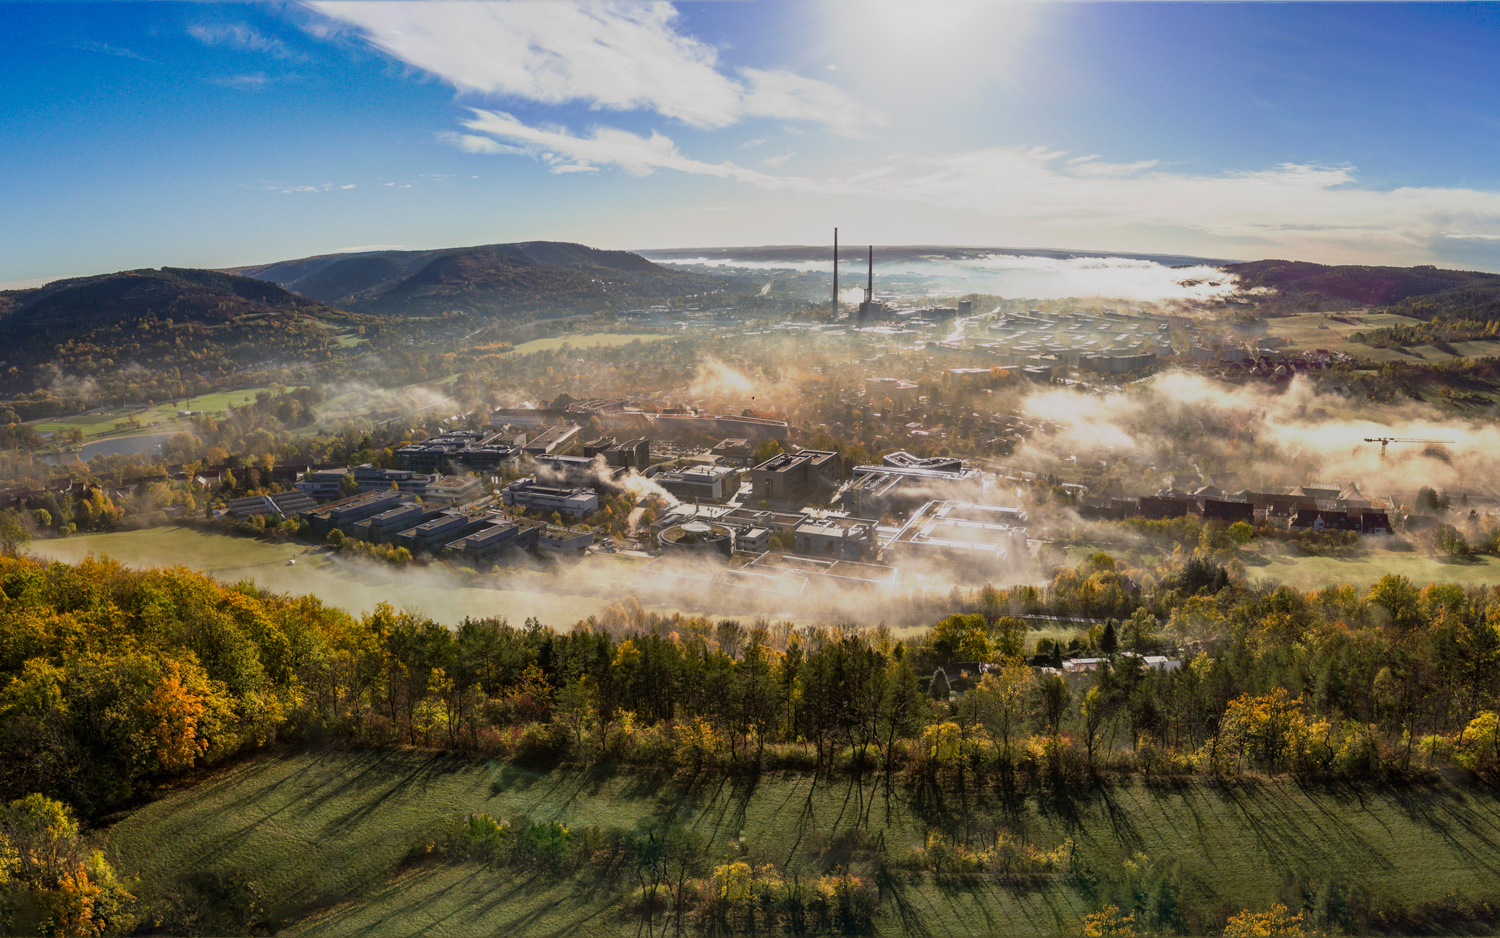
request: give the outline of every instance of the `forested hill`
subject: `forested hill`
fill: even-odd
[[[1479,295],[1489,297],[1492,302],[1500,301],[1500,275],[1484,272],[1441,269],[1432,266],[1390,267],[1355,265],[1333,266],[1286,260],[1263,260],[1254,262],[1228,265],[1223,269],[1237,275],[1246,288],[1269,288],[1286,298],[1304,302],[1340,301],[1353,306],[1391,307],[1395,311],[1425,319],[1444,315],[1441,311],[1446,305],[1463,303]]]
[[[616,307],[718,288],[718,281],[674,271],[629,252],[601,250],[566,242],[535,241],[426,251],[383,251],[319,256],[239,269],[235,272],[266,280],[302,295],[348,309],[381,314],[424,314],[460,310],[484,313],[522,313],[558,309]]]
[[[147,364],[188,360],[210,353],[230,360],[264,356],[271,352],[315,355],[335,346],[338,333],[357,330],[365,318],[295,294],[265,281],[209,270],[164,268],[136,270],[58,281],[37,289],[0,294],[0,357],[8,366],[50,363],[66,369],[106,359]]]

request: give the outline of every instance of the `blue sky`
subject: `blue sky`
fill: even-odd
[[[641,4],[489,3],[260,5],[147,3],[0,5],[0,168],[4,207],[0,283],[145,266],[232,266],[373,245],[428,247],[550,237],[623,248],[821,242],[836,223],[851,242],[970,244],[1500,268],[1500,7],[1476,4],[1042,4],[815,0],[807,2]]]

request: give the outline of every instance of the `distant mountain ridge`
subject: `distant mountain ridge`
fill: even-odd
[[[1001,247],[985,247],[950,245],[877,245],[873,247],[877,262],[915,260],[935,256],[956,260],[981,258],[992,255],[1039,257],[1054,259],[1095,258],[1119,258],[1150,261],[1169,267],[1198,266],[1202,265],[1220,267],[1233,262],[1226,259],[1174,254]],[[647,259],[683,262],[699,257],[721,261],[743,260],[766,264],[832,260],[832,243],[824,245],[771,245],[740,247],[642,249],[636,252]],[[845,240],[841,246],[841,261],[852,262],[864,258],[867,245]]]
[[[50,363],[65,368],[73,363],[105,358],[146,364],[185,360],[209,345],[226,360],[264,358],[269,352],[314,357],[336,348],[338,333],[353,331],[372,319],[295,294],[269,282],[213,270],[166,268],[134,270],[56,281],[39,288],[0,293],[0,360],[12,364]]]
[[[311,301],[265,281],[212,270],[173,268],[149,268],[54,281],[42,287],[10,293],[11,307],[0,323],[0,329],[28,328],[44,330],[53,325],[68,327],[99,324],[146,314],[169,316],[175,313],[189,320],[218,321],[248,314],[297,311],[338,313],[319,302]]]
[[[1500,295],[1500,275],[1486,272],[1443,269],[1428,265],[1401,267],[1355,265],[1325,265],[1307,262],[1269,259],[1252,262],[1226,265],[1224,269],[1237,275],[1244,286],[1272,288],[1285,295],[1333,298],[1364,306],[1391,306],[1420,297],[1430,297],[1455,291],[1478,291]]]
[[[233,273],[268,281],[300,295],[346,309],[375,314],[429,314],[458,309],[482,313],[526,312],[559,307],[585,308],[673,296],[693,287],[703,279],[666,268],[632,252],[601,250],[570,242],[534,241],[418,251],[392,250],[315,256],[234,269]]]

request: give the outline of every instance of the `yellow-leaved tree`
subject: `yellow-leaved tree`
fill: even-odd
[[[51,936],[95,936],[128,929],[132,923],[131,912],[134,899],[118,882],[112,868],[99,851],[88,849],[81,838],[77,822],[66,804],[34,793],[0,808],[0,921],[8,933],[33,933]]]

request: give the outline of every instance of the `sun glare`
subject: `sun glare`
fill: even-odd
[[[932,0],[918,3],[899,0],[872,0],[855,4],[837,3],[829,5],[831,34],[837,47],[840,69],[858,75],[862,85],[876,89],[885,97],[915,95],[931,100],[934,93],[948,95],[997,81],[1005,82],[1011,71],[1014,53],[1034,31],[1042,13],[1040,5],[1025,3],[995,3],[978,0]]]

